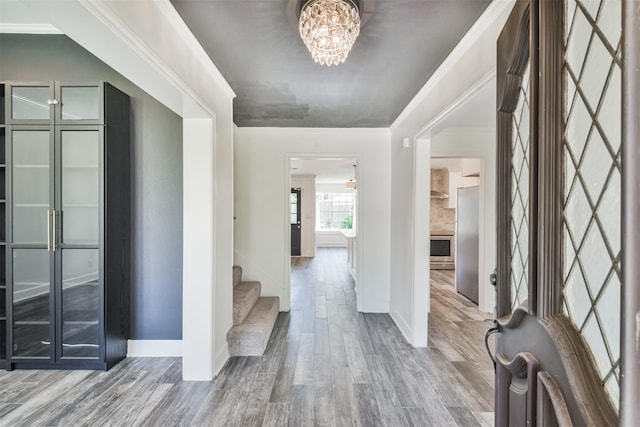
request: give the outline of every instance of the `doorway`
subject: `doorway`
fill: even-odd
[[[314,258],[318,248],[345,248],[344,264],[356,281],[357,246],[358,199],[357,159],[350,157],[295,157],[291,156],[290,161],[290,181],[289,212],[291,256],[302,259]],[[290,281],[289,291],[290,295],[295,278],[291,273],[291,262],[288,266]]]
[[[435,270],[445,276],[450,276],[456,292],[462,295],[478,306],[481,277],[479,272],[480,260],[479,246],[480,240],[480,175],[483,162],[477,158],[432,158],[430,162],[431,170],[429,229],[430,233],[430,268],[432,276]]]

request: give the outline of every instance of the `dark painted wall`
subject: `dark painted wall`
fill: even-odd
[[[66,36],[60,35],[26,35],[0,34],[0,80],[35,81],[48,81],[59,80],[68,82],[106,80],[131,96],[133,126],[132,133],[132,286],[131,299],[132,339],[182,339],[182,119]]]

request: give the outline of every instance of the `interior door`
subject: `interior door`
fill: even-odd
[[[290,198],[290,213],[291,235],[291,256],[301,256],[301,188],[292,188]]]
[[[496,374],[496,425],[618,425],[620,377],[621,237],[621,82],[621,2],[572,0],[554,1],[518,0],[498,40],[497,89],[497,226],[498,232]]]

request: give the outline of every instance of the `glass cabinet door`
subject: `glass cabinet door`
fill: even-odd
[[[51,326],[50,315],[51,310],[50,261],[49,252],[45,249],[13,249],[13,283],[13,357],[44,358],[51,357]]]
[[[61,156],[61,205],[62,227],[61,244],[99,245],[99,222],[100,178],[100,140],[101,136],[99,130],[62,130],[60,134]]]
[[[50,189],[51,185],[51,132],[46,128],[45,130],[13,130],[12,135],[12,243],[17,244],[38,244],[46,246],[50,243],[49,236],[50,231],[49,211],[51,207]]]
[[[51,354],[51,254],[50,250],[52,229],[51,216],[51,155],[52,151],[51,132],[47,129],[41,130],[13,130],[11,134],[11,159],[12,177],[11,206],[12,226],[10,233],[12,276],[13,336],[12,357],[49,358]]]
[[[63,358],[99,358],[100,332],[100,310],[101,296],[99,280],[99,249],[62,249],[62,348],[61,353]]]
[[[10,114],[9,119],[12,123],[45,124],[51,120],[51,116],[53,101],[53,91],[48,83],[39,85],[10,86]]]
[[[99,124],[102,113],[100,101],[101,97],[100,91],[101,87],[97,85],[66,85],[60,84],[56,91],[56,97],[58,101],[57,107],[56,120],[58,123],[77,124]]]
[[[60,149],[60,183],[59,206],[62,223],[61,237],[60,241],[62,293],[61,304],[62,319],[61,354],[62,358],[100,358],[100,308],[101,296],[99,276],[100,268],[100,192],[101,133],[100,129],[74,129],[70,126],[59,133]]]

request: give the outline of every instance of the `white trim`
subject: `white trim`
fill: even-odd
[[[190,119],[183,119],[183,254],[183,306],[182,327],[183,353],[183,380],[196,381],[211,381],[214,376],[216,326],[215,319],[217,290],[215,280],[216,269],[214,197],[214,162],[215,126],[214,119]]]
[[[405,339],[408,343],[412,343],[411,336],[411,329],[408,323],[399,313],[395,312],[390,312],[389,314],[392,319],[396,325],[403,335]]]
[[[224,345],[216,355],[215,358],[214,371],[214,375],[217,376],[225,365],[230,357],[228,350],[228,343],[225,341]]]
[[[389,128],[391,131],[399,125],[418,107],[426,100],[432,90],[443,82],[449,73],[466,54],[469,50],[485,32],[495,25],[496,20],[505,15],[508,10],[512,9],[514,2],[511,0],[495,0],[489,5],[485,11],[469,30],[449,55],[432,75],[415,97],[411,101],[394,121]]]
[[[209,72],[209,77],[231,98],[235,98],[236,94],[220,72],[202,46],[182,18],[173,5],[169,0],[154,0],[159,7],[160,12],[164,14],[170,22],[174,23],[174,29],[187,45],[193,47],[192,51],[198,60],[205,65]]]
[[[89,0],[77,0],[84,7],[106,26],[111,32],[121,40],[135,53],[142,58],[165,79],[175,85],[182,93],[187,95],[212,117],[216,115],[209,105],[200,98],[183,79],[179,76],[154,52],[139,38],[134,35],[134,31],[132,31],[105,5],[103,1]],[[207,66],[210,77],[217,82],[218,80],[219,71],[207,56],[208,63],[203,61]],[[225,85],[220,87],[232,98],[236,96],[225,80]],[[161,0],[154,1],[161,11],[166,7]],[[179,22],[185,25],[181,18]],[[203,59],[196,54],[199,60]],[[178,26],[175,22],[171,22]],[[178,28],[173,28],[179,31]]]
[[[182,357],[182,340],[128,340],[127,351],[127,357]]]
[[[0,23],[0,33],[17,34],[65,34],[54,26],[50,24],[37,24],[15,23]]]
[[[431,186],[430,181],[430,174],[424,170],[424,165],[430,163],[431,140],[427,139],[414,139],[413,144],[413,193],[411,210],[412,216],[411,230],[412,229],[411,248],[414,258],[412,263],[411,280],[412,297],[411,302],[411,338],[409,342],[415,347],[427,347],[428,341],[428,314],[430,310],[430,286],[429,247],[425,244],[429,234],[430,208],[430,199],[428,190]]]
[[[493,68],[476,82],[460,96],[456,99],[416,132],[416,138],[429,138],[428,132],[442,122],[446,117],[468,101],[486,85],[492,82],[496,77],[496,68]]]

